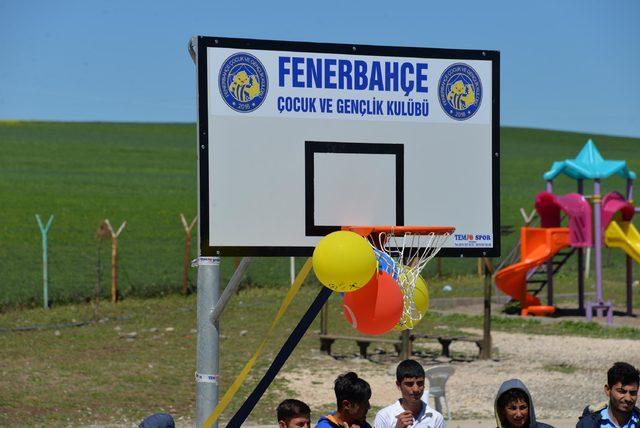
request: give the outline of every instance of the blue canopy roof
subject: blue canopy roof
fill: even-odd
[[[589,139],[575,159],[566,160],[558,162],[554,162],[550,170],[543,175],[544,179],[548,181],[563,173],[574,179],[603,179],[615,174],[628,179],[636,179],[636,174],[627,168],[626,161],[606,160],[600,154],[593,141]]]

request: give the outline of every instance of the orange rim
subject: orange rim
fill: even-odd
[[[379,225],[375,225],[373,226],[343,226],[342,230],[352,231],[364,237],[371,235],[373,233],[381,234],[382,233],[398,235],[400,236],[408,234],[421,235],[444,235],[453,233],[456,228],[449,226],[401,226]]]

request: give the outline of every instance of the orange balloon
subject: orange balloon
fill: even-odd
[[[375,335],[383,334],[391,330],[400,321],[403,311],[403,294],[396,281],[387,272],[379,271],[373,277],[365,286],[355,291],[345,294],[343,302],[343,311],[347,320],[355,329],[364,334]]]

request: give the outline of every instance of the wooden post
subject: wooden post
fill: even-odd
[[[118,299],[117,286],[117,239],[120,234],[126,226],[127,222],[126,220],[122,223],[118,230],[114,232],[114,230],[108,219],[105,219],[104,222],[108,229],[110,233],[112,240],[112,280],[111,299],[112,303],[116,303]]]
[[[477,273],[478,277],[482,277],[483,275],[484,270],[483,267],[483,263],[482,258],[478,258],[477,261]]]
[[[488,258],[483,258],[484,266],[484,312],[483,335],[483,343],[481,355],[481,359],[490,359],[492,351],[491,328],[491,294],[492,272],[493,268],[491,262]]]
[[[101,259],[101,241],[98,241],[97,253],[96,272],[96,284],[94,292],[94,297],[92,302],[93,312],[93,321],[94,323],[98,321],[98,312],[100,295],[101,283],[102,266]]]
[[[411,347],[410,336],[410,330],[406,329],[402,331],[401,338],[401,354],[400,356],[401,360],[405,360],[410,358],[412,353]]]
[[[320,334],[325,335],[328,333],[328,302],[323,305],[321,312],[320,323]]]
[[[183,261],[182,285],[181,292],[184,296],[188,294],[187,280],[187,276],[189,267],[190,251],[190,235],[191,231],[195,224],[197,220],[197,215],[189,225],[188,225],[183,213],[180,213],[180,218],[184,228],[185,232],[185,251]]]

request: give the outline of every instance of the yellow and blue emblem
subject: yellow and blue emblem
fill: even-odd
[[[268,89],[268,78],[264,67],[260,61],[255,57],[247,53],[236,53],[227,58],[222,65],[219,75],[219,86],[222,97],[228,106],[234,110],[240,112],[250,112],[258,108],[265,100]]]
[[[473,116],[479,108],[481,103],[483,94],[481,82],[479,76],[475,70],[467,64],[461,63],[457,63],[448,67],[443,73],[439,81],[438,90],[439,99],[441,106],[446,114],[452,118],[458,120],[465,120]]]

